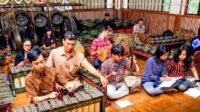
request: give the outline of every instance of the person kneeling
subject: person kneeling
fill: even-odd
[[[131,79],[136,79],[131,81],[135,82],[134,83],[130,89],[126,83],[125,84],[124,77],[128,74],[127,71],[130,70],[130,60],[125,57],[122,57],[123,53],[124,55],[124,50],[123,46],[118,45],[114,45],[111,50],[111,57],[107,59],[107,60],[102,63],[101,68],[101,72],[109,81],[109,83],[107,87],[107,95],[109,99],[117,99],[132,93],[140,91],[138,90],[140,89],[136,89],[137,86],[140,85],[140,79],[139,79],[134,76],[127,76],[130,77],[135,77]]]
[[[32,65],[33,69],[26,77],[25,81],[25,85],[27,94],[27,97],[30,98],[31,102],[35,103],[46,100],[52,98],[56,98],[56,97],[58,94],[55,89],[55,84],[56,82],[65,87],[66,87],[67,82],[68,80],[65,76],[61,74],[54,68],[45,66],[45,61],[42,55],[42,51],[38,48],[35,48],[30,51],[27,56],[28,58],[28,59]]]

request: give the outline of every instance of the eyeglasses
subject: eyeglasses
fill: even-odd
[[[31,45],[23,45],[26,47],[31,47]]]

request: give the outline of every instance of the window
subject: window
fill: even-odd
[[[196,14],[200,15],[200,7],[199,9],[200,4],[200,0],[188,0],[188,6],[187,13],[190,14]]]
[[[74,6],[73,9],[101,9],[106,7],[106,0],[75,0],[76,3],[82,3],[86,6]],[[109,0],[107,1],[111,2]]]
[[[170,0],[163,0],[163,7],[162,11],[169,11],[170,5]]]
[[[113,8],[113,5],[114,1],[112,0],[106,0],[106,8]]]
[[[143,10],[158,11],[169,11],[170,0],[128,0],[128,8],[131,9]],[[122,2],[125,3],[127,2]]]

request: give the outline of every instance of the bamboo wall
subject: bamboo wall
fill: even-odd
[[[185,16],[187,17],[181,17],[180,23],[180,27],[186,29],[193,29],[197,34],[198,30],[199,26],[200,28],[200,16],[198,17],[191,17]]]
[[[77,11],[79,10],[75,11],[67,12],[68,13],[75,14],[78,20],[79,19],[84,19],[82,20],[88,19],[92,19],[93,20],[98,18],[99,19],[103,19],[104,18],[104,14],[107,13],[109,13],[111,18],[115,17],[115,10],[113,9],[101,9],[97,10],[81,10]]]
[[[98,18],[99,19],[103,19],[105,14],[105,13],[109,13],[111,18],[114,18],[115,16],[115,10],[113,9],[95,9],[93,10],[77,10],[66,12],[64,13],[67,14],[75,14],[78,20],[79,19],[83,19],[81,20],[89,19],[93,20]]]
[[[135,21],[136,21],[140,18],[143,18],[144,19],[144,23],[146,27],[146,31],[149,33],[160,33],[166,30],[167,29],[169,29],[173,31],[174,29],[175,16],[173,15],[162,14],[153,12],[141,11],[127,10],[123,10],[122,9],[121,14],[122,19],[129,19]]]
[[[121,10],[121,18],[124,19],[129,19],[135,21],[136,21],[140,18],[142,18],[144,19],[144,23],[146,27],[146,31],[149,33],[162,34],[162,32],[168,29],[169,29],[175,32],[177,29],[182,28],[187,29],[191,29],[197,32],[197,31],[200,26],[200,16],[184,16],[174,15],[163,12],[144,11],[137,10]]]

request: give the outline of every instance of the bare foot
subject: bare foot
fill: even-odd
[[[170,89],[165,89],[164,92],[177,92],[178,90],[174,88],[168,88]]]
[[[136,88],[132,88],[134,89],[130,89],[129,94],[140,92],[140,89]]]
[[[198,87],[200,87],[200,82],[197,82],[196,85]]]
[[[111,104],[111,100],[110,102],[107,98],[106,102],[106,106],[110,106]]]

